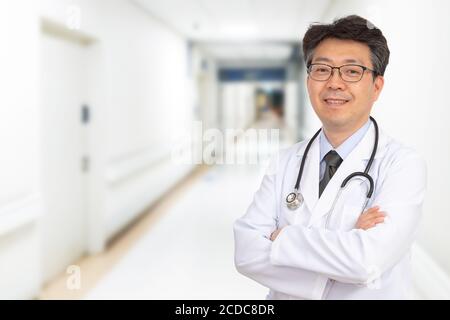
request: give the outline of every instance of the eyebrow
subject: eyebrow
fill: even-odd
[[[315,59],[314,58],[314,62],[327,62],[331,63],[334,61],[326,57],[319,57]],[[348,59],[343,60],[344,63],[356,63],[363,64],[362,61],[356,59],[350,58]]]

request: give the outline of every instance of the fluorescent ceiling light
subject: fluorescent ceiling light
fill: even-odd
[[[242,24],[230,22],[231,23],[223,24],[220,28],[220,33],[225,36],[235,38],[249,38],[258,35],[259,31],[258,27],[256,25],[250,24]]]

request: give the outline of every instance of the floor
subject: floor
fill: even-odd
[[[67,290],[65,274],[47,286],[40,295],[39,299],[264,299],[267,289],[237,273],[234,266],[233,255],[233,223],[239,216],[243,215],[251,200],[254,192],[258,187],[264,170],[258,165],[223,165],[199,170],[182,183],[170,197],[166,197],[150,210],[133,226],[116,239],[106,251],[100,255],[85,258],[76,263],[82,269],[82,286],[80,290]]]
[[[234,268],[233,255],[233,238],[232,225],[235,219],[242,215],[249,204],[254,190],[258,187],[260,173],[259,168],[227,166],[213,167],[192,185],[159,220],[157,224],[135,244],[108,274],[104,276],[85,298],[90,299],[261,299],[265,297],[266,289],[238,274]]]

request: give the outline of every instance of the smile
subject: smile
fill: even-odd
[[[324,99],[325,103],[331,106],[338,106],[343,105],[349,101],[350,100],[340,99],[335,99],[329,98],[331,99]]]

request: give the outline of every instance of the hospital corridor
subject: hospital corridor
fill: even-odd
[[[444,0],[313,0],[0,0],[0,138],[0,300],[265,300],[269,289],[240,273],[235,267],[235,222],[247,212],[266,174],[273,169],[280,152],[313,135],[322,126],[311,105],[306,84],[309,70],[305,64],[301,41],[311,23],[328,23],[347,15],[361,15],[382,30],[388,41],[391,55],[384,79],[384,88],[371,113],[384,132],[412,148],[426,160],[427,184],[419,231],[410,253],[413,286],[408,294],[411,299],[450,299],[450,204],[447,200],[450,195],[450,125],[450,104],[446,94],[450,67],[450,3]]]

